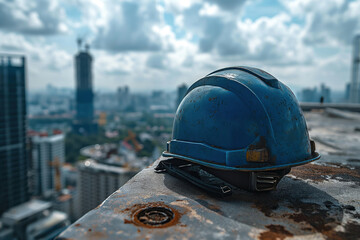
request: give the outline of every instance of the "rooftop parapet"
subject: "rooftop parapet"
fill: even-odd
[[[311,136],[317,138],[318,150],[323,156],[322,161],[293,168],[291,172],[280,182],[276,191],[265,193],[253,193],[242,190],[235,190],[232,196],[223,198],[215,198],[207,194],[190,184],[166,174],[158,174],[154,173],[154,167],[161,158],[150,167],[143,170],[117,191],[110,196],[99,206],[85,215],[59,236],[58,239],[208,239],[283,239],[287,238],[308,239],[358,239],[360,230],[360,197],[358,191],[360,184],[360,160],[355,156],[359,156],[360,150],[357,145],[360,140],[360,135],[355,129],[360,126],[360,122],[356,120],[337,118],[332,118],[325,114],[317,113],[306,114]]]

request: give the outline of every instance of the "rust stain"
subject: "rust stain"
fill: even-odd
[[[360,169],[351,169],[344,166],[338,165],[328,166],[313,164],[308,164],[292,168],[290,174],[296,177],[303,179],[308,179],[317,182],[322,182],[326,180],[326,178],[336,179],[336,177],[341,177],[345,181],[349,180],[359,182],[360,180]]]
[[[208,199],[208,196],[204,194],[200,194],[198,195],[195,196],[199,199],[206,200]],[[180,200],[175,200],[178,201],[184,201],[182,200],[178,199]]]
[[[323,209],[319,204],[313,203],[305,203],[300,201],[294,204],[292,208],[298,212],[291,214],[284,214],[289,218],[298,223],[303,222],[307,224],[318,232],[323,232],[328,231],[340,224],[341,219],[337,219],[337,215],[329,215],[328,212],[332,210],[340,214],[342,210],[340,206],[336,205],[329,201],[324,202],[327,209]]]
[[[82,224],[78,223],[73,226],[77,227],[80,227],[81,225]]]
[[[252,199],[253,203],[253,207],[257,208],[264,213],[265,216],[275,218],[284,218],[299,224],[302,231],[313,233],[319,232],[327,239],[359,239],[360,225],[358,222],[352,222],[342,225],[343,211],[354,208],[351,206],[343,206],[329,201],[325,201],[321,204],[307,202],[303,202],[299,200],[292,199],[288,199],[289,204],[285,204],[288,208],[293,210],[294,212],[290,213],[286,213],[279,216],[272,211],[279,207],[276,198],[269,197],[267,201],[257,201],[257,198]],[[291,236],[274,236],[270,235],[270,231],[262,233],[262,239],[283,239]],[[341,225],[344,227],[344,231],[339,231],[336,227]]]
[[[298,212],[291,214],[286,214],[283,216],[298,223],[306,224],[306,227],[303,228],[304,231],[318,232],[324,235],[328,239],[340,240],[343,239],[357,239],[359,235],[358,234],[360,231],[360,224],[356,222],[351,222],[347,223],[344,227],[344,232],[339,231],[335,231],[336,227],[337,226],[341,225],[342,217],[337,215],[330,215],[329,212],[338,212],[340,215],[343,209],[344,208],[329,201],[325,201],[324,204],[327,209],[323,209],[319,204],[298,202],[293,205],[297,207],[293,209]]]
[[[283,219],[289,222],[293,222],[299,224],[298,226],[303,232],[314,233],[320,233],[327,239],[356,239],[355,232],[360,232],[360,227],[359,223],[354,222],[350,224],[343,226],[346,231],[342,232],[336,227],[342,225],[343,212],[348,208],[353,209],[351,206],[342,206],[328,200],[323,202],[323,204],[319,203],[302,202],[298,199],[290,198],[286,200],[285,206],[292,210],[288,213],[283,213],[280,215],[273,211],[283,204],[276,194],[258,194],[256,195],[250,195],[245,197],[244,195],[238,196],[238,199],[247,202],[252,202],[252,206],[263,212],[266,217],[270,217],[274,219]],[[276,239],[276,236],[269,235],[271,231],[262,233],[262,239]],[[282,239],[289,236],[277,236],[278,239]],[[262,200],[266,197],[267,201]]]
[[[279,225],[268,225],[265,227],[269,230],[268,231],[262,232],[259,237],[260,240],[272,240],[274,239],[283,240],[287,237],[293,237],[293,234],[286,230],[283,226]]]
[[[355,222],[348,222],[344,227],[344,232],[337,231],[331,230],[322,232],[322,234],[326,236],[328,240],[329,239],[335,240],[352,239],[359,239],[360,228],[360,224]]]
[[[175,201],[170,204],[181,207],[183,210],[182,214],[187,214],[190,218],[194,218],[201,222],[205,220],[205,217],[198,214],[197,212],[194,208],[190,206],[188,201],[187,200],[184,200],[180,201]]]
[[[133,222],[131,220],[125,219],[124,220],[124,224],[132,224]]]
[[[252,207],[256,208],[262,212],[263,212],[265,216],[269,217],[273,216],[272,215],[273,210],[274,210],[278,209],[279,205],[277,201],[271,201],[273,200],[267,201],[263,201],[256,199],[255,203],[253,203]]]
[[[122,210],[115,209],[116,214],[117,213],[121,213],[128,214],[129,217],[131,217],[131,220],[127,219],[124,219],[124,224],[133,224],[140,227],[151,228],[165,228],[173,226],[179,223],[179,221],[182,215],[179,211],[167,205],[162,202],[149,202],[151,203],[141,204],[135,204]],[[148,208],[152,208],[155,207],[160,207],[168,209],[173,213],[173,218],[168,222],[161,225],[149,225],[145,224],[140,221],[139,220],[136,215],[141,211]]]
[[[86,238],[93,239],[104,239],[108,237],[106,233],[102,232],[89,232],[89,233],[86,237]]]
[[[216,212],[222,212],[220,207],[216,205],[212,204],[210,204],[209,203],[208,208]]]

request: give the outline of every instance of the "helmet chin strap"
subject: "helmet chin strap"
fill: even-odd
[[[221,170],[204,167],[206,171],[223,180],[236,187],[247,190],[252,191],[258,192],[263,191],[268,191],[275,190],[278,184],[283,177],[290,172],[291,168],[286,168],[278,170],[264,171],[255,171],[249,172],[231,171]]]
[[[290,168],[272,171],[252,172],[244,172],[214,169],[206,167],[183,160],[173,158],[162,160],[155,168],[156,173],[166,172],[173,176],[187,181],[193,184],[207,192],[214,195],[223,197],[231,195],[233,188],[239,188],[250,191],[268,191],[276,189],[277,184],[279,183],[283,176],[290,172]]]
[[[228,196],[232,194],[232,188],[226,183],[220,179],[215,177],[212,175],[201,169],[201,165],[194,164],[187,161],[182,160],[173,158],[165,160],[162,160],[155,169],[156,173],[166,172],[171,175],[178,178],[185,180],[193,184],[211,194],[217,196],[223,197]]]

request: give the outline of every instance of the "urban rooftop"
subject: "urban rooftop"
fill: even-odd
[[[300,1],[206,1],[132,1],[38,1],[0,1],[0,240],[73,239],[360,239],[360,0]],[[302,159],[292,160],[301,155]]]

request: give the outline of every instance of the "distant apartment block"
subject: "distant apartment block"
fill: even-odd
[[[360,103],[360,35],[357,35],[354,39],[353,51],[352,68],[352,76],[350,90],[350,102],[355,103]]]
[[[317,102],[319,101],[318,97],[317,90],[316,88],[306,88],[302,90],[301,98],[303,102]]]
[[[124,184],[139,171],[127,168],[100,163],[93,160],[87,160],[79,164],[78,167],[77,204],[77,216],[78,218],[82,216],[86,213],[99,205],[103,201],[111,194],[118,189]]]
[[[187,85],[185,84],[181,84],[183,85],[178,86],[177,91],[177,98],[175,107],[177,108],[184,97],[188,89]]]
[[[312,88],[306,88],[302,89],[301,96],[301,101],[304,102],[320,102],[322,98],[322,100],[323,102],[328,103],[332,102],[331,93],[331,89],[327,86],[325,84],[321,84],[320,86],[320,90],[318,92],[318,89],[316,87]]]
[[[331,95],[331,89],[324,84],[321,84],[320,87],[320,94],[319,92],[320,96],[318,97],[322,98],[321,97],[323,98],[323,102],[328,103],[332,102]]]
[[[77,219],[75,215],[75,197],[76,192],[75,190],[63,189],[61,194],[57,195],[56,198],[54,198],[52,199],[53,209],[67,214],[69,220],[72,222],[76,221]]]
[[[351,85],[351,81],[350,83],[346,83],[345,88],[345,97],[344,97],[346,102],[350,102],[350,97]]]
[[[56,184],[60,184],[59,188],[65,187],[64,186],[65,181],[61,172],[61,168],[65,161],[65,153],[64,136],[62,133],[58,133],[51,136],[43,135],[32,136],[32,165],[33,187],[32,191],[34,195],[39,196],[48,196],[52,194],[56,189]],[[60,175],[57,176],[56,171],[60,171]]]
[[[5,235],[7,239],[28,240],[41,239],[53,239],[69,225],[70,223],[66,214],[62,212],[52,210],[52,203],[39,200],[32,200],[10,209],[4,213],[1,219],[2,225],[0,228],[0,236]]]
[[[28,172],[28,167],[26,149],[26,60],[24,56],[10,55],[0,55],[0,180],[1,184],[0,197],[0,214],[12,207],[27,201],[29,199],[27,174]]]
[[[121,111],[127,110],[125,109],[129,108],[131,102],[131,98],[128,85],[123,87],[118,87],[116,95],[117,95],[117,98],[118,108]]]

